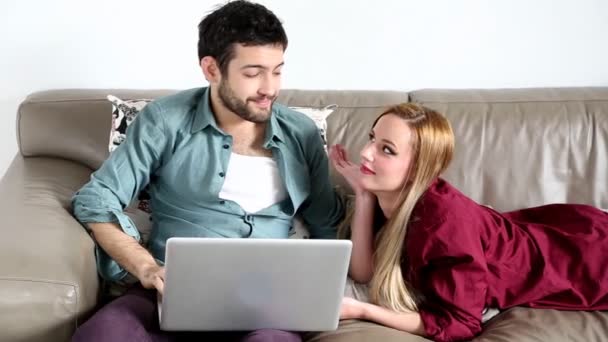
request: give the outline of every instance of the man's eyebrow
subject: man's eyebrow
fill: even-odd
[[[268,68],[262,65],[253,64],[249,64],[241,67],[241,70],[246,69],[253,68],[262,69],[266,70]]]
[[[241,67],[241,70],[252,68],[260,69],[264,70],[268,70],[268,67],[263,65],[257,64],[248,64]],[[284,62],[281,63],[275,67],[273,68],[276,69],[283,66],[284,64]]]

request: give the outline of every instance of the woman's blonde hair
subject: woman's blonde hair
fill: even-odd
[[[434,110],[412,103],[403,103],[388,108],[375,120],[373,127],[385,115],[395,115],[405,120],[411,129],[412,164],[411,164],[392,216],[377,233],[374,245],[374,270],[369,289],[370,300],[375,303],[398,312],[417,311],[417,305],[414,294],[404,278],[401,267],[404,244],[407,228],[415,205],[434,180],[446,169],[452,159],[454,147],[454,138],[451,126],[446,118]],[[339,237],[346,238],[351,234],[349,230],[351,213],[347,217],[344,224],[339,231]]]

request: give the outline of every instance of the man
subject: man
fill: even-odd
[[[97,243],[98,270],[105,280],[116,281],[132,275],[142,284],[105,306],[77,330],[73,341],[168,341],[185,336],[159,331],[156,309],[156,291],[163,292],[165,240],[173,236],[287,238],[294,215],[300,214],[309,227],[311,237],[334,238],[336,226],[343,217],[343,205],[330,183],[327,158],[320,135],[314,123],[304,116],[274,102],[280,89],[284,53],[288,41],[282,25],[275,15],[263,6],[243,1],[233,1],[219,8],[203,19],[199,25],[198,53],[201,69],[210,87],[184,91],[149,103],[129,128],[126,139],[73,198],[74,214],[92,234]],[[147,184],[150,194],[153,225],[147,249],[141,246],[139,233],[123,210]],[[225,334],[221,339],[289,341],[301,340],[299,334],[270,330],[245,335]],[[193,334],[195,338],[208,335]]]

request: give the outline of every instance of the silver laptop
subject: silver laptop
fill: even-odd
[[[160,329],[170,331],[249,331],[266,328],[293,331],[324,331],[337,329],[341,304],[344,293],[352,245],[350,240],[278,239],[180,238],[169,238],[166,246],[164,295],[159,300]]]

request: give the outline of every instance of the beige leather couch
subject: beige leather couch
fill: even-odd
[[[75,328],[96,305],[99,289],[94,260],[92,240],[70,214],[70,197],[106,158],[112,106],[105,98],[110,93],[123,98],[153,98],[173,91],[95,90],[46,91],[30,95],[19,108],[17,126],[19,152],[0,184],[0,341],[67,341]],[[300,106],[323,106],[337,103],[338,109],[329,117],[328,142],[345,144],[355,160],[364,143],[373,118],[387,105],[410,100],[428,105],[446,114],[454,126],[457,139],[456,158],[445,177],[478,202],[506,210],[552,202],[578,202],[608,209],[608,88],[481,90],[422,90],[409,93],[382,91],[319,91],[285,90],[281,96],[281,103]],[[608,341],[608,312],[565,312],[517,308],[505,312],[491,321],[477,341]],[[422,340],[409,335],[388,333],[373,326],[363,334],[364,323],[351,323],[340,333],[317,336],[317,340],[360,341],[393,338],[405,341]]]

